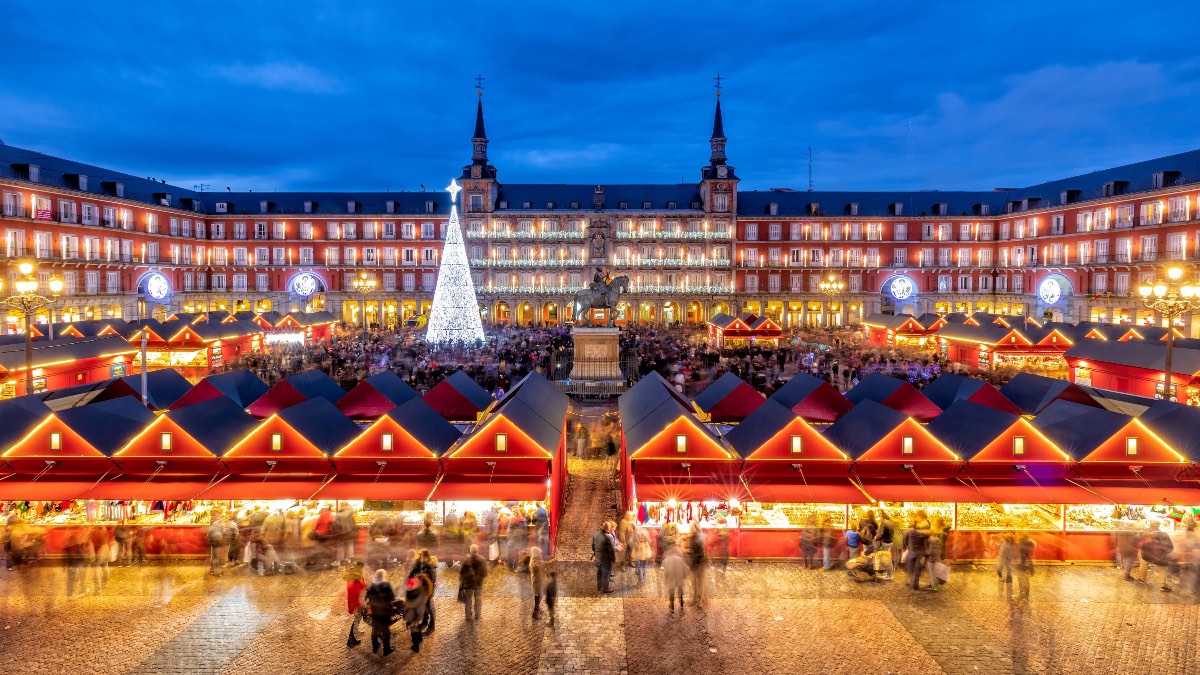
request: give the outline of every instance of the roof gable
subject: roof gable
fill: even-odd
[[[933,462],[944,463],[950,461],[957,461],[962,459],[943,444],[922,425],[911,418],[906,418],[872,446],[855,458],[855,462]],[[906,439],[910,439],[911,452],[905,453]]]
[[[932,419],[941,413],[940,409],[907,381],[879,373],[871,373],[846,394],[846,398],[855,405],[867,400],[877,402],[923,422]]]
[[[319,369],[311,369],[289,377],[284,380],[292,385],[295,389],[307,399],[323,398],[332,403],[339,401],[347,393],[336,381]]]
[[[1122,464],[1184,464],[1186,459],[1146,425],[1137,418],[1133,418],[1098,445],[1095,449],[1080,460],[1084,463],[1104,462]],[[1128,446],[1133,438],[1133,448]],[[1128,454],[1132,450],[1134,454]]]
[[[93,447],[105,455],[110,456],[138,434],[155,419],[155,415],[151,412],[135,398],[127,396],[60,411],[57,415],[64,424],[71,428]]]
[[[764,402],[764,397],[746,382],[729,371],[724,374],[693,399],[696,407],[709,414],[713,422],[736,422],[744,419]]]
[[[1194,461],[1200,461],[1200,407],[1186,405],[1163,400],[1156,400],[1139,418],[1146,426],[1182,455]]]
[[[328,456],[345,446],[359,434],[359,427],[326,399],[321,397],[316,397],[277,413],[278,417],[323,453]]]
[[[999,436],[1007,431],[1020,419],[1019,415],[998,410],[962,399],[951,404],[943,413],[930,422],[927,428],[938,440],[961,457],[972,459]]]
[[[291,407],[309,400],[287,380],[279,382],[247,407],[248,412],[256,417],[265,418]]]
[[[797,373],[770,397],[810,422],[834,422],[854,406],[837,389],[823,379],[804,373]]]
[[[248,435],[260,423],[235,401],[225,396],[218,396],[213,398],[169,411],[165,415],[198,442],[215,455],[222,456],[240,440]]]
[[[51,416],[51,409],[40,399],[35,396],[24,396],[0,401],[0,435],[0,453],[18,441],[43,421]]]
[[[904,414],[871,400],[864,400],[827,428],[824,433],[825,437],[836,447],[852,459],[856,459],[873,447],[893,430],[899,427],[907,418]]]
[[[1127,424],[1131,418],[1127,416],[1100,408],[1088,406],[1064,400],[1056,400],[1033,418],[1033,425],[1057,446],[1077,461],[1090,454]]]
[[[789,409],[776,401],[769,400],[764,403],[740,424],[728,432],[725,437],[730,446],[745,460],[830,460],[845,461],[847,457],[815,429]],[[799,452],[794,452],[791,436],[801,436]]]

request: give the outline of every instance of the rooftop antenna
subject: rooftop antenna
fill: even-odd
[[[807,190],[811,193],[814,189],[813,176],[813,160],[814,156],[812,147],[808,146],[808,186]]]

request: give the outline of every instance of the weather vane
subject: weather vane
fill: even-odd
[[[475,88],[478,90],[477,95],[481,97],[482,95],[482,84],[485,79],[482,74],[478,74],[475,78]]]
[[[716,90],[716,95],[718,98],[721,94],[722,85],[721,83],[724,78],[718,72],[715,78],[713,78],[715,82],[714,87]]]

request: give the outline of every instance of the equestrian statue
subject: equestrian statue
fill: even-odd
[[[597,266],[592,282],[588,287],[578,290],[574,296],[573,306],[576,319],[576,325],[584,326],[591,325],[591,309],[609,309],[607,324],[610,328],[613,324],[615,313],[620,296],[629,290],[629,278],[625,275],[611,277]]]

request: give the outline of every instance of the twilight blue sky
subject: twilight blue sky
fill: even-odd
[[[723,99],[730,163],[739,168],[743,189],[807,186],[807,146],[815,150],[816,189],[978,189],[1017,187],[1200,147],[1200,59],[1191,45],[1200,26],[1200,3],[1032,2],[624,2],[273,2],[131,2],[11,0],[3,4],[7,38],[0,42],[0,139],[8,143],[190,187],[205,182],[213,190],[396,190],[440,187],[469,160],[474,107],[473,76],[483,72],[490,155],[504,182],[610,183],[695,181],[708,156],[715,72],[727,77]]]

